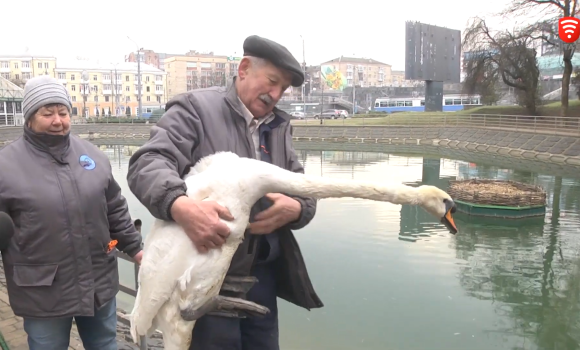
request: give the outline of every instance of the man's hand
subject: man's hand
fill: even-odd
[[[140,265],[142,260],[143,255],[143,251],[142,250],[138,252],[133,258],[138,265]]]
[[[217,248],[224,244],[226,239],[230,235],[230,230],[228,226],[219,220],[221,219],[230,221],[234,219],[229,210],[214,201],[195,201],[186,196],[180,196],[174,203],[171,208],[171,214],[174,220],[181,226],[192,241],[200,253],[204,253],[213,248]]]
[[[289,223],[297,220],[300,216],[302,209],[300,202],[290,197],[276,193],[270,193],[265,196],[274,203],[273,205],[267,209],[259,213],[255,217],[256,221],[250,224],[250,232],[254,234],[268,234]]]

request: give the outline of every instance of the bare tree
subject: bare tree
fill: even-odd
[[[464,62],[465,65],[464,70],[468,73],[465,78],[463,85],[463,92],[470,95],[473,94],[477,94],[481,96],[481,101],[483,105],[492,105],[497,103],[502,97],[500,82],[500,76],[496,71],[496,64],[490,59],[486,59],[484,52],[479,57],[479,53],[471,53],[471,57],[465,59]]]
[[[562,17],[574,17],[578,15],[579,7],[578,0],[513,0],[509,7],[501,14],[506,15],[524,16],[535,15],[539,15],[547,19],[529,25],[528,31],[533,39],[541,41],[542,45],[562,53],[564,66],[562,81],[561,106],[561,116],[567,116],[569,95],[569,88],[571,80],[571,75],[573,71],[572,60],[576,48],[576,44],[567,44],[558,38],[558,19]]]
[[[536,110],[539,100],[538,95],[539,73],[536,57],[536,51],[532,46],[532,39],[527,30],[505,31],[492,32],[483,19],[475,17],[465,32],[461,51],[470,53],[471,57],[466,61],[466,82],[471,83],[471,90],[475,91],[478,87],[482,91],[493,86],[500,79],[505,84],[513,88],[516,92],[516,98],[519,104],[525,107],[530,114],[536,114]],[[468,91],[470,86],[466,83]]]
[[[16,85],[22,88],[24,88],[25,84],[25,82],[23,80],[19,79],[10,79],[11,82]]]
[[[580,98],[580,67],[576,67],[575,70],[575,75],[572,79],[571,77],[571,85],[573,85],[574,86],[576,90],[576,94],[579,100]]]

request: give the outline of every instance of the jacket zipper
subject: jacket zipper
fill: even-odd
[[[65,216],[69,233],[69,239],[71,247],[75,261],[79,260],[78,259],[78,255],[75,249],[71,222],[70,215],[66,201],[66,200],[58,172],[56,167],[59,166],[55,160],[53,160],[53,164],[56,177],[59,188],[61,194],[61,198],[63,203],[63,207],[65,212]],[[82,305],[82,294],[80,291],[80,284],[78,267],[78,263],[74,264],[76,279],[76,289],[79,296],[79,305]],[[68,168],[68,165],[65,166]]]
[[[252,136],[248,128],[244,119],[242,118],[245,134],[246,145],[250,153],[249,153],[252,158],[254,158],[255,152],[255,148],[253,144]],[[254,247],[256,244],[256,239],[255,235],[250,235],[250,241],[249,239],[247,254],[250,255],[254,254]],[[259,132],[259,130],[256,131]]]

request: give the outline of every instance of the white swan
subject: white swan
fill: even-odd
[[[458,232],[450,214],[455,211],[455,205],[447,193],[433,186],[410,187],[399,183],[389,184],[326,178],[294,173],[262,161],[240,157],[230,152],[220,152],[200,160],[185,178],[188,196],[198,200],[213,200],[229,209],[235,220],[226,223],[232,231],[222,248],[210,250],[207,254],[200,254],[181,227],[175,223],[157,220],[145,240],[144,253],[139,274],[139,288],[131,318],[131,335],[137,343],[140,336],[147,335],[158,328],[162,333],[166,350],[187,350],[191,341],[191,336],[195,321],[185,321],[180,314],[182,310],[197,310],[218,294],[234,253],[242,241],[248,224],[251,207],[267,193],[281,193],[319,198],[342,197],[363,198],[394,203],[419,205],[446,225],[452,233]]]

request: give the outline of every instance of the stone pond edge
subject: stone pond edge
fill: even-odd
[[[368,137],[322,137],[313,135],[304,137],[292,137],[296,141],[316,143],[320,142],[362,144],[407,145],[432,146],[477,153],[495,154],[514,158],[538,160],[543,162],[580,167],[580,156],[568,156],[561,154],[557,154],[504,146],[490,145],[483,143],[446,139],[407,137],[382,137],[378,138]],[[141,139],[145,140],[149,138],[149,129],[151,125],[112,124],[74,125],[72,129],[81,137],[93,140],[98,139]],[[0,128],[0,147],[8,144],[17,138],[23,133],[21,127]],[[425,133],[432,133],[438,129],[433,127],[413,127],[404,129],[416,131],[425,131]],[[298,126],[293,129],[308,129],[313,128],[325,129],[326,127],[317,125],[315,126]],[[359,131],[361,126],[350,127],[345,125],[346,133]],[[562,138],[564,137],[547,134],[534,134],[542,136]],[[364,129],[376,129],[368,126]],[[509,131],[513,134],[518,132]]]

